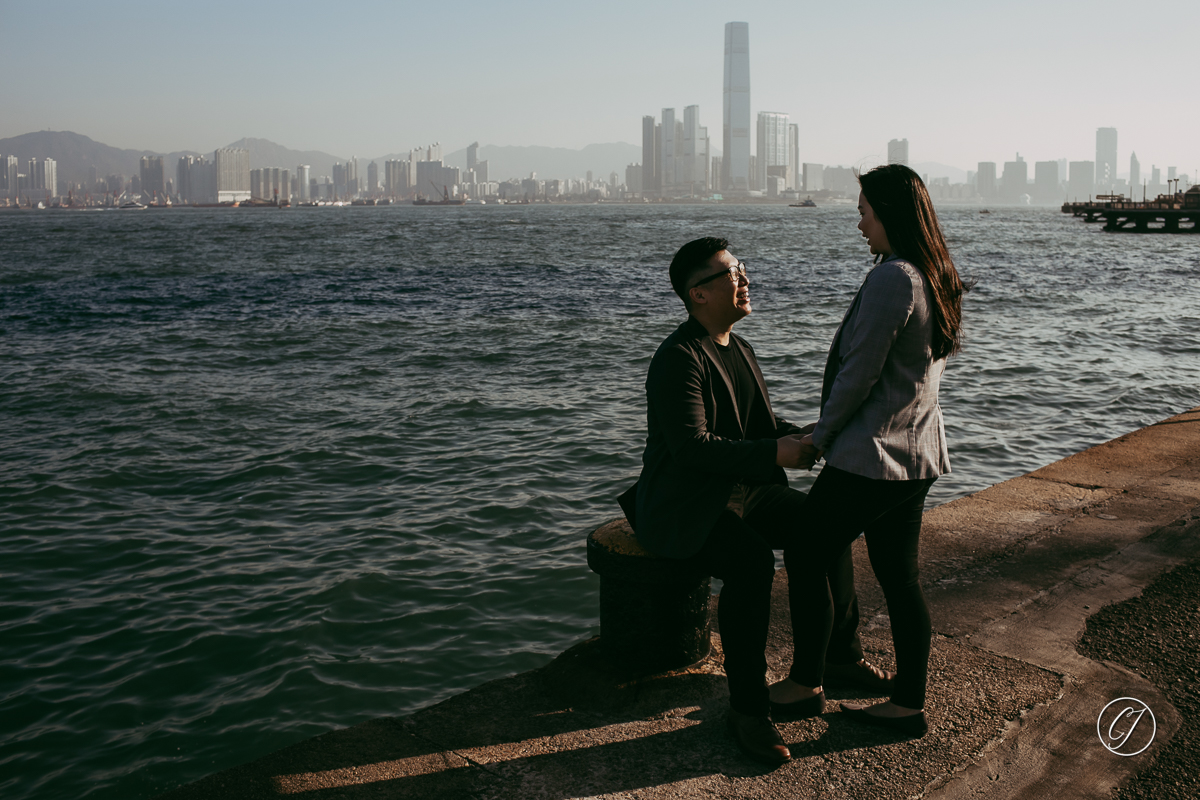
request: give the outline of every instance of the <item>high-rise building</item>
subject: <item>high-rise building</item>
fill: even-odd
[[[1061,198],[1059,183],[1058,161],[1043,161],[1035,163],[1035,169],[1033,197],[1037,202],[1044,203],[1055,202]]]
[[[909,161],[909,145],[907,139],[894,139],[889,141],[888,146],[888,156],[887,160],[889,164],[899,164],[908,165]]]
[[[234,147],[215,150],[213,163],[216,199],[217,202],[237,202],[250,199],[250,173],[249,150]]]
[[[650,194],[656,192],[655,178],[657,174],[656,161],[656,133],[657,125],[654,116],[647,115],[642,117],[642,155],[641,170],[642,176],[641,185],[643,194]]]
[[[1141,184],[1140,164],[1136,156],[1136,152],[1131,152],[1129,178],[1128,182],[1130,187],[1131,199],[1137,199],[1139,195],[1138,188]]]
[[[751,178],[750,163],[750,118],[751,114],[750,95],[749,26],[744,22],[730,22],[725,25],[722,176],[721,185],[723,190],[735,193],[745,193],[749,191]]]
[[[681,193],[685,192],[692,196],[705,193],[711,186],[709,171],[710,149],[707,128],[700,125],[699,105],[691,105],[684,108],[684,118],[682,122],[682,136],[677,138],[678,153],[675,166],[676,191]]]
[[[1117,179],[1117,128],[1097,128],[1096,135],[1095,179],[1098,193],[1110,193]]]
[[[0,162],[0,168],[4,173],[3,177],[5,189],[5,193],[8,198],[17,198],[19,191],[19,158],[13,154],[4,158],[3,162]]]
[[[391,159],[385,162],[384,171],[384,191],[386,195],[393,198],[405,195],[409,187],[408,161]]]
[[[489,183],[489,160],[485,159],[486,160],[477,161],[475,167],[476,178],[479,183]]]
[[[824,190],[823,173],[824,167],[820,164],[814,163],[804,163],[802,169],[802,187],[805,192],[814,192]]]
[[[788,188],[794,190],[799,190],[801,184],[798,142],[798,124],[790,124],[788,127],[788,147],[789,161]]]
[[[626,166],[625,177],[626,193],[642,193],[642,168],[640,164],[630,164]]]
[[[378,166],[373,160],[368,166],[367,173],[367,191],[370,195],[374,195],[379,192],[379,188]]]
[[[1095,184],[1095,166],[1093,161],[1073,161],[1069,163],[1068,186],[1068,197],[1073,201],[1089,200],[1094,192]]]
[[[146,196],[153,198],[157,196],[161,198],[166,195],[166,180],[162,156],[143,156],[140,160],[140,173],[142,193]]]
[[[306,202],[310,200],[310,165],[298,165],[296,169],[296,182],[295,193],[299,202]]]
[[[183,202],[198,203],[216,203],[216,190],[213,163],[207,161],[202,157],[182,156],[177,163],[176,175],[177,195]]]
[[[757,118],[757,148],[755,156],[756,176],[754,188],[760,191],[766,191],[769,187],[769,178],[778,177],[786,179],[789,168],[788,114],[779,112],[759,112]]]
[[[986,199],[995,197],[997,193],[996,174],[996,166],[995,162],[978,162],[977,166],[976,181],[976,190],[979,196]]]
[[[479,145],[477,141],[470,144],[467,149],[467,170],[475,170],[478,161],[477,157]]]
[[[47,199],[57,195],[57,184],[56,161],[48,158],[41,160],[35,158],[29,160],[27,174],[28,194],[39,199]]]
[[[661,191],[664,196],[673,196],[676,191],[676,125],[674,108],[663,108],[662,112],[661,133],[661,160],[659,164],[660,178],[659,182]]]
[[[1001,180],[1001,194],[1004,199],[1015,202],[1022,195],[1027,193],[1028,179],[1028,165],[1017,152],[1015,161],[1005,162]]]
[[[823,185],[826,190],[851,197],[857,197],[859,193],[859,187],[856,171],[850,167],[834,166],[826,166],[823,171]]]

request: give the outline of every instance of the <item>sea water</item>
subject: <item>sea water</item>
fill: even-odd
[[[614,498],[637,477],[645,433],[644,377],[656,345],[685,318],[665,272],[676,247],[699,235],[724,235],[748,266],[754,313],[736,327],[755,347],[777,414],[801,423],[816,419],[824,358],[832,335],[871,263],[852,206],[535,206],[193,209],[0,214],[0,797],[142,798],[334,728],[413,711],[488,680],[539,666],[598,630],[598,578],[586,567],[584,541],[591,529],[620,513]],[[940,217],[960,272],[976,284],[964,303],[966,348],[950,362],[941,391],[953,471],[934,486],[931,505],[982,489],[1200,403],[1200,236],[1111,234],[1052,209],[947,208]],[[813,475],[796,470],[793,485],[806,489]]]

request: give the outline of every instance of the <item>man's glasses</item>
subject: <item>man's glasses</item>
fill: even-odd
[[[746,266],[745,262],[739,260],[737,264],[723,271],[711,275],[694,284],[690,288],[696,288],[706,283],[708,283],[720,277],[726,276],[735,284],[739,283],[742,278],[746,277]]]

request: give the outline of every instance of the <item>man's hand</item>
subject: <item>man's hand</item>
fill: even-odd
[[[794,469],[811,469],[821,455],[812,443],[811,436],[789,435],[777,439],[777,451],[776,464],[782,467]]]
[[[803,426],[799,430],[800,435],[811,434],[815,429],[817,425],[816,421]]]

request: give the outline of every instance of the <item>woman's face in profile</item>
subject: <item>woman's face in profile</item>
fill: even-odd
[[[884,228],[875,215],[864,194],[860,192],[858,203],[858,208],[860,215],[860,220],[857,227],[867,241],[871,253],[886,256],[890,255],[892,251]]]

